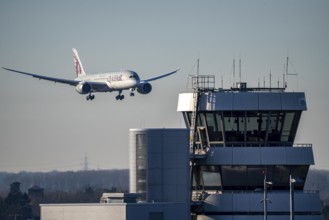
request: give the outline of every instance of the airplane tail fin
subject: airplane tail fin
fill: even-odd
[[[76,49],[74,48],[72,48],[73,52],[74,56],[73,54],[74,61],[77,77],[86,75],[86,74],[83,68],[82,64],[78,55],[78,53]]]

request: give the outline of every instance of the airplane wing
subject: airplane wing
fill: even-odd
[[[148,79],[144,80],[141,81],[146,82],[157,80],[161,78],[166,77],[175,73],[181,69],[179,68],[178,68],[174,71],[163,75]]]
[[[67,84],[75,86],[79,84],[80,82],[81,81],[71,80],[64,79],[51,77],[31,73],[29,73],[25,72],[16,70],[3,67],[2,67],[3,69],[14,72],[26,75],[32,76],[32,77],[44,80],[53,81],[53,82]]]

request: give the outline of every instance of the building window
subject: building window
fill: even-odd
[[[136,175],[137,187],[136,185],[137,192],[142,194],[141,200],[145,200],[146,198],[146,189],[147,171],[146,173],[147,167],[147,136],[144,134],[136,134]]]

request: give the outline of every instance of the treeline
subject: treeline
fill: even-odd
[[[129,191],[129,171],[126,169],[123,170],[101,170],[79,171],[72,171],[60,172],[56,171],[48,172],[26,172],[12,173],[0,172],[0,196],[6,195],[9,191],[9,187],[11,183],[16,182],[20,182],[20,187],[23,192],[27,192],[29,188],[36,185],[44,189],[44,191],[48,193],[53,192],[75,192],[79,191],[84,190],[88,187],[94,189],[104,189],[113,190],[114,187],[118,191]]]
[[[82,191],[86,189],[86,188],[112,190],[114,187],[117,191],[126,192],[129,190],[129,169],[123,169],[121,170],[101,170],[79,171],[71,171],[61,172],[57,171],[47,172],[24,172],[14,173],[0,172],[0,196],[6,195],[9,191],[10,184],[14,182],[21,182],[21,191],[27,192],[29,188],[36,185],[44,189],[45,192],[73,192]],[[311,169],[308,174],[306,183],[305,184],[305,190],[319,190],[320,194],[321,200],[329,202],[329,171],[325,170],[321,170]]]
[[[99,203],[102,193],[109,192],[128,192],[129,184],[129,170],[94,170],[92,171],[76,171],[58,172],[56,171],[44,173],[40,172],[30,172],[10,173],[0,172],[0,220],[7,220],[40,219],[40,208],[39,204],[60,203]]]
[[[106,189],[111,190],[115,188],[119,191],[129,191],[129,169],[124,169],[122,170],[101,170],[79,171],[72,171],[60,172],[56,171],[48,172],[24,172],[14,173],[0,172],[0,195],[8,194],[10,184],[14,182],[21,182],[21,191],[27,192],[29,188],[36,185],[44,189],[44,191],[53,192],[59,191],[66,192],[73,192],[86,189],[88,187],[95,189]],[[321,199],[324,200],[329,200],[329,171],[325,170],[321,170],[311,169],[308,174],[305,186],[305,190],[319,190]]]
[[[99,203],[102,193],[115,192],[122,192],[116,187],[112,186],[112,189],[100,188],[95,188],[88,186],[82,189],[73,190],[69,192],[65,192],[61,190],[56,190],[48,191],[44,192],[43,188],[35,187],[29,188],[28,192],[22,192],[20,187],[22,183],[18,182],[12,182],[9,187],[9,191],[7,195],[2,197],[0,195],[0,220],[23,220],[27,219],[40,220],[40,208],[39,204],[72,203]]]
[[[57,203],[98,203],[103,192],[129,192],[129,170],[124,170],[110,170],[74,171],[60,172],[56,171],[44,173],[42,172],[28,172],[12,173],[0,172],[0,213],[7,213],[7,218],[0,214],[0,220],[5,219],[11,219],[15,210],[25,210],[34,219],[38,219],[40,210],[38,204]],[[319,190],[323,208],[324,219],[329,219],[329,171],[325,170],[319,170],[311,169],[308,174],[304,190]],[[34,197],[27,192],[32,186],[37,186],[43,189],[42,197]],[[21,204],[20,207],[15,207],[15,204]],[[19,216],[24,217],[23,213]],[[28,204],[29,206],[23,205],[22,204]]]

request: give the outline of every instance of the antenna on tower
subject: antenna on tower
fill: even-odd
[[[269,86],[271,89],[272,79],[272,75],[271,70],[270,68],[269,81]]]
[[[295,73],[289,73],[288,66],[289,68],[289,61],[290,63],[291,64],[292,64],[290,60],[289,60],[289,56],[287,56],[286,60],[286,64],[284,65],[285,69],[285,74],[287,77],[290,76],[295,76],[297,77],[298,75],[294,67],[293,66]],[[287,81],[283,83],[285,83],[285,87],[287,87]],[[285,81],[285,77],[284,80]],[[298,81],[298,78],[297,79]]]
[[[263,88],[265,88],[265,75],[263,78]]]
[[[285,70],[286,75],[292,75],[297,76],[298,75],[295,69],[294,68],[295,72],[296,73],[289,73],[288,69],[289,63],[290,62],[292,64],[290,60],[289,62],[289,57],[287,56],[286,60],[286,64],[285,68],[286,72]]]
[[[223,85],[223,76],[221,76],[221,88],[223,89],[224,88]]]
[[[239,82],[241,83],[242,82],[241,79],[241,58],[239,58]]]
[[[280,77],[278,77],[277,86],[278,89],[280,86]]]
[[[235,88],[235,56],[233,59],[233,88]]]
[[[197,63],[197,74],[196,74],[198,77],[199,73],[199,58],[198,56]]]

